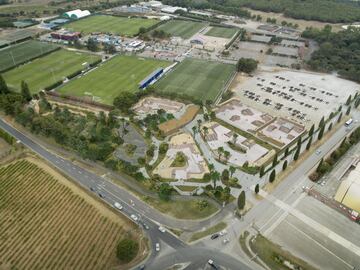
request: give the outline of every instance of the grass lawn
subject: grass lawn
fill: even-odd
[[[184,39],[188,39],[198,32],[202,28],[207,25],[206,24],[206,23],[197,22],[181,20],[172,20],[168,22],[164,24],[163,24],[156,28],[158,30],[162,30],[171,35],[172,36],[178,36]]]
[[[279,245],[275,244],[267,239],[261,235],[257,235],[254,241],[250,241],[250,247],[267,266],[272,269],[287,270],[290,268],[286,266],[285,261],[286,261],[296,267],[300,267],[298,269],[314,270],[317,269],[310,265],[306,262],[301,259],[294,256],[290,253],[282,249]]]
[[[176,67],[173,71],[162,78],[156,85],[157,91],[165,94],[181,96],[187,99],[193,100],[195,99],[201,101],[209,100],[214,101],[235,70],[235,66],[230,64],[187,58]]]
[[[58,46],[53,44],[46,43],[32,40],[31,40],[0,50],[0,72],[4,70],[8,69],[14,66],[25,62],[36,57],[38,57],[44,54],[54,50],[58,48]]]
[[[153,207],[166,214],[174,217],[180,219],[188,219],[192,220],[197,219],[202,219],[208,217],[218,211],[218,207],[212,203],[209,202],[207,207],[201,209],[198,203],[201,199],[185,200],[174,200],[166,201],[158,200],[151,198],[147,197],[147,198],[143,200]]]
[[[94,32],[111,33],[115,34],[128,36],[132,36],[136,35],[141,27],[147,28],[158,23],[158,20],[153,19],[135,18],[120,17],[101,15],[97,15],[66,24],[64,27],[72,30],[82,32],[88,34]]]
[[[213,234],[222,230],[226,228],[226,223],[224,222],[220,222],[214,226],[207,229],[203,231],[198,232],[193,234],[190,239],[189,242],[195,241],[209,235]]]
[[[147,59],[130,56],[116,56],[94,70],[82,77],[71,81],[59,89],[60,93],[76,96],[81,96],[90,95],[94,96],[97,101],[107,104],[111,104],[116,96],[122,91],[136,91],[138,88],[138,84],[152,72],[158,68],[168,66],[169,62],[151,59]]]
[[[62,79],[76,71],[84,68],[83,63],[90,63],[99,59],[99,57],[90,54],[67,51],[68,50],[59,50],[57,51],[11,70],[3,74],[4,79],[11,88],[19,89],[22,80],[27,82],[32,93],[35,93],[47,86],[48,86]]]
[[[239,30],[235,28],[216,27],[211,27],[211,29],[207,32],[205,34],[206,36],[210,36],[224,38],[228,38],[228,39],[232,38],[234,34]]]

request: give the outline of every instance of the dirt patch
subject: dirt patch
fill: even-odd
[[[258,11],[246,8],[248,11],[252,13],[252,15],[259,15],[263,17],[262,21],[265,22],[267,18],[276,18],[278,23],[280,23],[283,21],[291,22],[291,23],[300,25],[299,26],[298,30],[305,30],[306,27],[309,27],[322,28],[326,25],[330,24],[333,28],[334,31],[340,31],[341,29],[341,24],[336,24],[326,23],[315,21],[311,21],[296,19],[289,18],[280,13],[266,12]]]

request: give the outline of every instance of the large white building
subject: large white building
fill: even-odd
[[[90,11],[86,10],[83,10],[77,9],[75,10],[69,11],[64,13],[63,16],[63,17],[71,19],[78,19],[91,15]]]
[[[354,170],[352,170],[346,180],[343,181],[340,185],[335,196],[335,200],[356,211],[360,214],[360,162],[358,162],[358,163]]]

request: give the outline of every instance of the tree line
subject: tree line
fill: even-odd
[[[163,4],[175,5],[189,8],[204,9],[212,9],[244,17],[251,17],[251,13],[243,8],[245,7],[266,12],[283,13],[285,16],[297,19],[312,20],[334,23],[354,22],[360,20],[360,6],[359,2],[353,1],[309,0],[304,1],[292,0],[259,0],[255,1],[251,0],[205,0],[201,1],[185,0],[164,0]]]
[[[312,54],[311,60],[307,63],[313,70],[329,72],[336,71],[343,77],[360,83],[360,29],[351,27],[348,29],[336,33],[332,31],[332,27],[328,25],[321,30],[311,27],[306,29],[301,35],[305,38],[315,39],[319,44],[319,49]]]

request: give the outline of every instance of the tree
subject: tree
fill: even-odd
[[[229,169],[230,173],[230,177],[232,177],[236,170],[237,169],[233,166],[230,166]]]
[[[243,189],[239,195],[237,202],[238,208],[239,210],[243,210],[245,206],[246,200],[245,193]]]
[[[347,107],[348,106],[350,105],[352,96],[350,94],[346,102]]]
[[[282,169],[283,171],[286,170],[288,163],[288,162],[286,159],[283,164]]]
[[[337,122],[340,123],[342,118],[342,111],[339,115]]]
[[[116,49],[115,45],[111,44],[107,44],[107,42],[104,46],[104,51],[109,54],[115,54],[117,52]]]
[[[325,121],[324,117],[322,117],[319,123],[319,126],[318,127],[320,128],[325,125]]]
[[[287,157],[289,154],[289,147],[287,147],[284,152],[284,157]]]
[[[195,126],[193,126],[192,129],[194,137],[195,137],[197,131],[197,127]]]
[[[171,197],[172,187],[167,183],[161,183],[160,187],[159,185],[158,194],[160,199],[165,201],[169,201]]]
[[[276,172],[274,168],[271,173],[269,178],[269,182],[271,183],[275,180],[276,176]]]
[[[5,94],[9,93],[9,90],[7,85],[1,74],[0,75],[0,94]]]
[[[325,128],[325,125],[323,125],[322,127],[321,125],[318,136],[318,140],[321,140],[323,137],[324,132]]]
[[[136,103],[138,99],[136,95],[132,92],[128,91],[121,91],[118,96],[114,99],[113,103],[115,107],[121,111],[121,112],[128,113],[128,112],[132,105]]]
[[[26,82],[24,81],[22,81],[21,84],[21,94],[25,100],[29,102],[30,100],[31,102],[32,97],[28,86]]]
[[[255,60],[251,58],[240,58],[237,63],[237,71],[240,72],[250,73],[256,70],[257,68],[258,62]]]
[[[98,49],[98,43],[95,39],[91,38],[89,38],[87,42],[87,49],[91,51],[96,52]]]
[[[129,238],[124,238],[126,239],[123,239],[118,243],[116,251],[117,258],[121,261],[127,263],[134,259],[138,253],[139,249],[139,245],[137,241],[134,240]]]
[[[309,132],[309,137],[311,137],[313,135],[315,127],[315,125],[313,124],[310,129]]]
[[[217,152],[218,150],[219,160],[221,160],[221,157],[224,151],[224,149],[221,145],[219,148],[218,146]]]
[[[213,182],[213,189],[216,189],[216,184],[219,179],[220,179],[220,175],[219,172],[215,171],[211,172],[211,178]]]
[[[273,159],[272,166],[275,167],[277,165],[278,161],[278,156],[276,152]]]
[[[351,106],[350,106],[347,108],[346,115],[350,115],[351,110]]]
[[[229,180],[229,170],[225,169],[224,169],[221,175],[221,176],[222,181],[226,181],[225,182]]]
[[[300,153],[301,149],[301,145],[299,148],[298,146],[294,155],[294,161],[298,160]]]
[[[308,144],[307,142],[306,150],[309,150],[311,146],[312,142],[312,137],[313,136],[309,137]]]
[[[256,184],[255,189],[255,193],[258,194],[259,192],[259,184]]]
[[[263,164],[260,168],[259,173],[260,179],[265,173],[265,168]]]
[[[333,126],[333,123],[330,123],[328,127],[328,131],[331,131]]]
[[[238,136],[238,134],[237,133],[233,133],[232,137],[234,145],[236,143]]]
[[[322,158],[319,163],[317,167],[316,172],[320,172],[322,166],[324,161],[323,158]]]
[[[224,157],[226,161],[227,163],[231,155],[229,151],[224,151],[224,153],[223,151]]]

